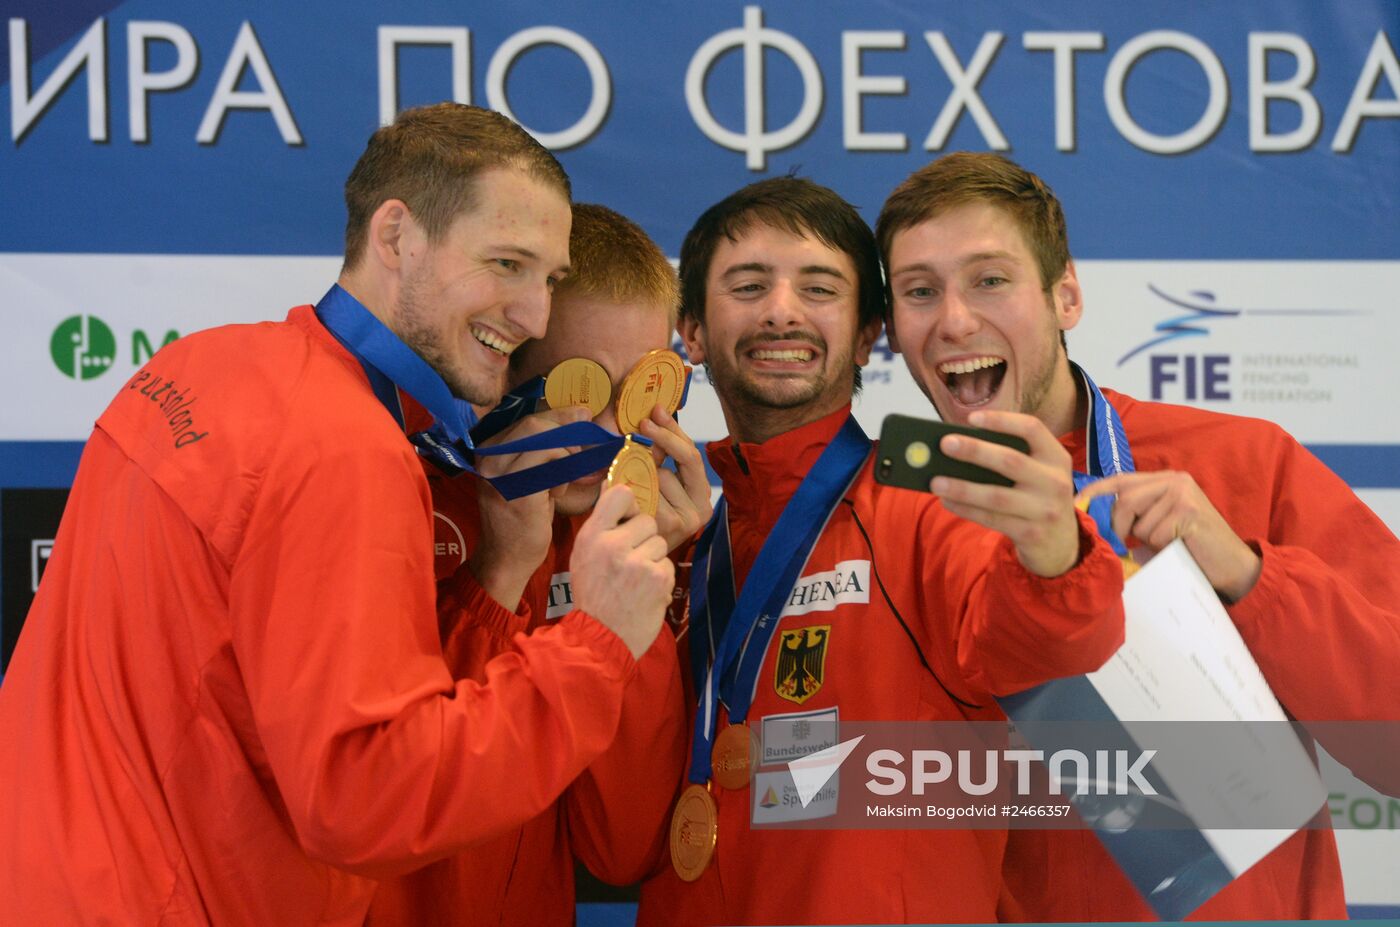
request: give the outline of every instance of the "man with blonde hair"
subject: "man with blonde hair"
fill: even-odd
[[[614,742],[552,805],[523,825],[381,887],[370,913],[369,925],[569,925],[574,917],[574,858],[607,883],[637,882],[655,851],[654,841],[669,810],[669,796],[649,786],[678,779],[684,751],[684,706],[674,636],[663,631],[638,663],[637,675],[627,688]],[[485,480],[430,473],[438,537],[439,618],[445,654],[454,677],[484,682],[491,658],[514,651],[524,639],[550,635],[574,596],[569,560],[581,524],[598,500],[605,470],[556,488],[506,502]],[[571,272],[557,287],[545,337],[526,342],[512,354],[510,380],[516,388],[580,356],[601,365],[615,399],[628,373],[648,353],[669,348],[679,300],[677,276],[662,252],[637,225],[603,205],[575,204],[570,242]],[[709,486],[699,452],[671,416],[657,410],[640,431],[677,464],[675,471],[661,469],[657,524],[672,550],[694,534],[710,514]],[[510,440],[553,428],[575,410],[546,410],[523,420],[499,439]],[[559,452],[533,452],[482,466],[485,476],[516,472],[558,456]],[[611,402],[594,417],[596,424],[617,431],[616,402]],[[519,799],[509,790],[482,799],[507,806]],[[520,757],[522,776],[542,758]]]

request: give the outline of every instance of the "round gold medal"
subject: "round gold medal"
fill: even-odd
[[[1141,569],[1141,565],[1134,560],[1130,554],[1120,556],[1125,581]],[[1089,513],[1089,504],[1088,500],[1080,500],[1075,502],[1075,507],[1081,511]]]
[[[641,512],[652,516],[656,515],[660,492],[658,470],[649,448],[633,441],[628,437],[610,465],[607,473],[606,484],[609,488],[619,484],[629,486],[633,492]]]
[[[595,417],[606,408],[611,397],[611,382],[604,368],[596,362],[586,358],[577,357],[563,360],[551,370],[545,380],[545,399],[551,409],[579,406],[588,407],[591,417]]]
[[[728,725],[718,735],[712,748],[712,779],[728,791],[746,788],[749,784],[752,770],[757,762],[759,748],[756,735],[746,723]]]
[[[706,786],[692,783],[682,793],[673,812],[670,831],[670,853],[673,867],[682,881],[693,882],[699,878],[711,861],[717,841],[717,808]]]
[[[624,379],[619,389],[617,408],[618,431],[624,435],[637,433],[642,422],[648,418],[654,405],[660,404],[668,414],[673,414],[679,407],[686,383],[686,368],[676,353],[668,349],[656,349],[643,356]]]

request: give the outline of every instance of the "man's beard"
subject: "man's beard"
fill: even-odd
[[[1060,354],[1052,348],[1042,365],[1028,376],[1021,387],[1018,399],[1018,411],[1030,415],[1037,415],[1050,393],[1053,386]],[[1046,338],[1057,343],[1059,332],[1053,302],[1047,293],[1047,304],[1048,312]]]
[[[493,387],[485,383],[486,376],[483,371],[474,378],[464,366],[453,362],[441,329],[432,325],[430,312],[425,310],[419,297],[422,286],[422,273],[407,278],[400,291],[395,334],[437,372],[455,396],[477,406],[493,407],[498,403],[504,390],[504,374]]]

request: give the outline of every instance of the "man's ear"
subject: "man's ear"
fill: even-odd
[[[858,366],[865,366],[869,361],[872,349],[879,337],[884,322],[878,317],[861,327],[858,333],[854,354],[854,363]]]
[[[688,361],[694,365],[704,364],[706,360],[702,337],[703,324],[692,316],[682,316],[677,323],[676,330],[684,344]]]
[[[389,270],[396,271],[401,269],[405,251],[417,231],[417,225],[403,200],[390,199],[383,202],[371,216],[367,245],[368,257]]]
[[[1076,326],[1082,316],[1083,308],[1083,295],[1073,260],[1068,262],[1064,273],[1052,290],[1053,303],[1058,327],[1062,331],[1068,331]]]

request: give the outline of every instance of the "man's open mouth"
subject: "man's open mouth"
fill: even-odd
[[[970,407],[984,405],[990,402],[998,392],[1007,370],[1006,362],[1000,358],[992,356],[980,356],[941,363],[937,368],[947,390],[959,404]]]

